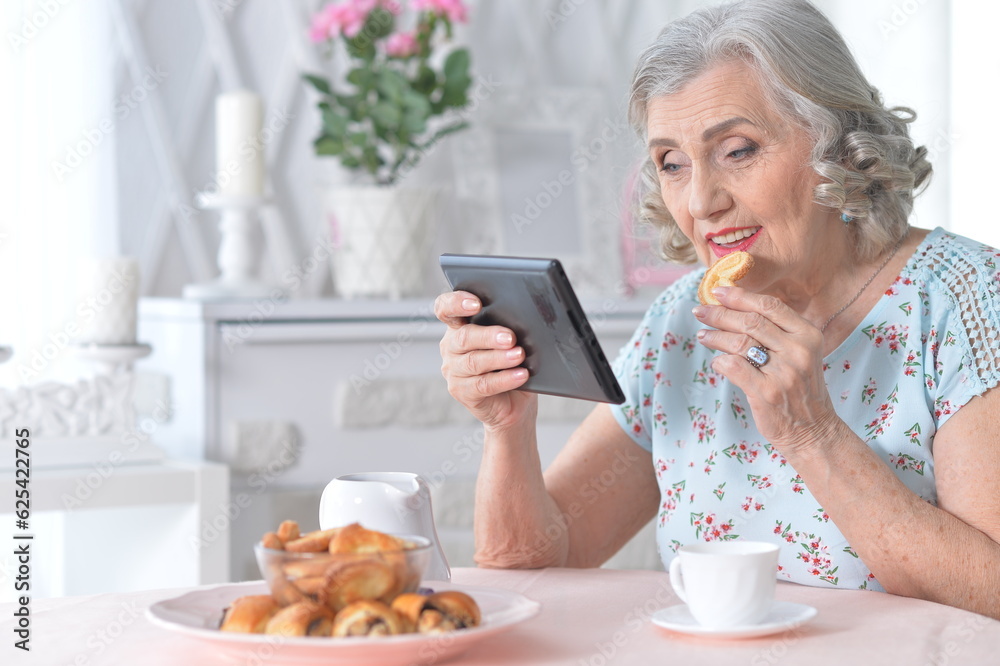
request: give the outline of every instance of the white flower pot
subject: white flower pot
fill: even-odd
[[[371,297],[386,297],[394,299],[422,294],[432,223],[437,214],[438,191],[434,189],[391,186],[343,186],[325,189],[323,196],[333,251],[332,262],[335,291],[344,298]]]

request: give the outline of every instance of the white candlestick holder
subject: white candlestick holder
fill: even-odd
[[[205,300],[262,298],[273,294],[275,290],[257,279],[254,274],[258,264],[258,253],[254,241],[254,225],[257,221],[257,211],[268,202],[262,197],[256,196],[204,193],[197,196],[197,204],[202,210],[220,210],[220,224],[221,238],[217,260],[220,274],[216,280],[203,284],[186,285],[183,292],[185,297]]]
[[[111,375],[131,372],[134,362],[149,355],[153,349],[147,344],[119,345],[87,344],[79,344],[71,347],[76,356],[94,362],[101,374]]]

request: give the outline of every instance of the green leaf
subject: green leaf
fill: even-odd
[[[390,129],[394,129],[398,127],[402,121],[402,115],[401,110],[397,106],[385,101],[380,101],[371,107],[371,116],[376,123]]]
[[[444,107],[464,107],[468,102],[467,92],[472,82],[468,72],[469,62],[469,53],[464,49],[457,49],[450,54],[445,62],[444,69],[445,79],[439,103]]]
[[[370,133],[366,132],[352,132],[348,137],[348,143],[359,148],[369,148],[375,144]]]
[[[441,107],[462,107],[466,105],[468,101],[466,93],[467,87],[452,86],[450,87],[446,85],[442,93],[440,100]]]
[[[446,80],[468,80],[469,76],[470,56],[468,51],[462,47],[451,52],[446,59],[444,65],[444,74]]]
[[[418,135],[426,131],[426,115],[421,113],[417,113],[411,110],[403,114],[401,125],[408,135]],[[400,140],[408,142],[408,138],[404,140],[401,135]]]
[[[390,128],[375,122],[373,128],[375,139],[383,145],[389,145],[395,143],[399,140],[398,135],[398,128]]]
[[[367,107],[363,96],[357,95],[335,95],[334,98],[347,112],[350,120],[357,122],[361,121],[367,116]]]
[[[328,108],[322,110],[322,117],[324,132],[335,137],[343,137],[347,132],[349,122],[348,118]]]
[[[332,90],[329,83],[326,78],[318,75],[310,74],[303,74],[303,78],[309,83],[318,91],[326,95],[332,95]]]
[[[364,91],[370,90],[373,86],[375,81],[375,76],[370,69],[358,67],[351,70],[347,75],[346,80]]]
[[[362,157],[362,162],[367,170],[371,173],[376,173],[379,167],[384,164],[384,160],[379,156],[375,146],[368,146],[363,150]]]
[[[352,154],[345,154],[341,156],[340,160],[343,166],[347,168],[355,169],[360,167],[362,163],[360,158]]]
[[[402,103],[407,112],[419,115],[426,119],[431,114],[431,105],[426,96],[417,93],[413,91],[409,91],[403,96]]]
[[[340,155],[344,150],[344,144],[342,139],[337,138],[325,135],[322,135],[314,141],[314,147],[316,155]]]
[[[404,94],[410,89],[409,83],[403,75],[396,71],[385,69],[378,72],[376,80],[376,89],[385,96],[394,101],[398,101],[402,99]]]
[[[433,92],[437,85],[437,75],[434,70],[422,62],[411,84],[412,89],[418,93],[427,96]]]

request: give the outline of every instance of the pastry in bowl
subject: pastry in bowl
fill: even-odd
[[[379,600],[389,603],[400,594],[416,590],[430,560],[431,545],[429,540],[418,536],[398,536],[367,529],[356,523],[344,527],[299,534],[297,529],[286,529],[287,540],[282,540],[282,530],[267,534],[255,548],[258,563],[275,600],[282,606],[308,601],[325,606],[334,612],[357,600]]]
[[[267,533],[255,547],[258,563],[271,591],[271,595],[251,595],[235,599],[224,612],[220,627],[224,631],[277,635],[289,637],[377,637],[413,633],[435,634],[479,625],[481,618],[477,603],[468,595],[454,590],[427,595],[415,594],[431,556],[431,542],[423,537],[393,535],[367,529],[358,524],[301,534],[295,521],[285,521],[276,531]]]

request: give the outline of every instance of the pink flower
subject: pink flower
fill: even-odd
[[[402,10],[400,3],[396,0],[349,0],[356,10],[360,12],[366,16],[377,7],[384,9],[393,15],[398,16]]]
[[[412,32],[398,32],[389,36],[386,41],[386,52],[389,56],[399,58],[405,58],[416,54],[419,48],[415,34]]]
[[[318,12],[313,18],[310,30],[310,37],[313,42],[320,42],[336,37],[339,32],[350,39],[360,33],[370,12],[382,4],[381,0],[348,0],[344,3],[328,5]],[[392,7],[387,5],[387,10],[392,11]]]
[[[337,12],[337,7],[332,5],[328,5],[316,14],[313,17],[310,29],[310,38],[315,44],[326,40],[334,36],[339,27]]]
[[[343,34],[348,38],[352,38],[359,34],[364,26],[368,13],[364,9],[358,4],[346,4],[340,6],[340,23]]]
[[[467,22],[467,10],[462,0],[412,0],[412,8],[417,11],[426,11],[445,16],[452,22]]]

